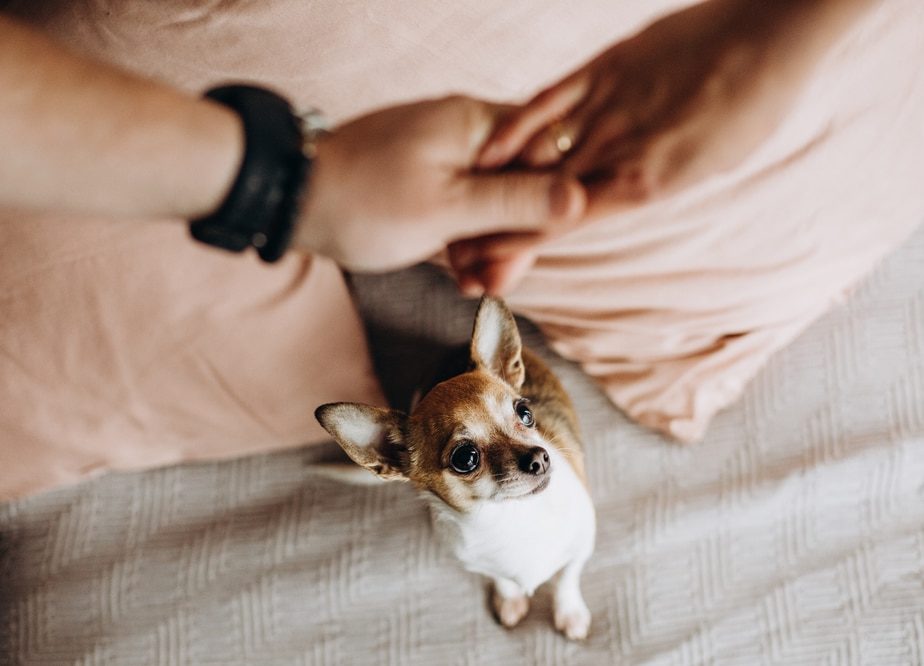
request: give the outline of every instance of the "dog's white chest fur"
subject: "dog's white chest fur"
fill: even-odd
[[[592,502],[585,488],[570,465],[558,451],[550,449],[551,477],[547,488],[538,494],[522,498],[497,501],[484,501],[469,513],[457,512],[435,498],[431,503],[435,532],[468,570],[494,578],[504,578],[515,582],[529,594],[577,556],[592,551],[595,532],[595,520]]]

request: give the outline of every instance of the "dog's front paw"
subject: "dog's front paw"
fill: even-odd
[[[502,596],[495,590],[492,597],[492,604],[498,620],[505,628],[514,628],[526,615],[529,609],[529,599],[526,595],[521,595],[509,597]]]
[[[589,610],[583,602],[579,604],[573,604],[563,607],[556,607],[554,614],[555,627],[570,640],[582,640],[586,638],[589,632],[591,621],[591,615]]]

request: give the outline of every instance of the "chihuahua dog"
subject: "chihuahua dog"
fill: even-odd
[[[540,585],[554,577],[554,623],[572,641],[586,638],[592,618],[580,592],[580,574],[595,545],[595,513],[587,488],[578,424],[573,406],[557,378],[537,355],[523,348],[515,321],[503,301],[484,297],[477,312],[465,371],[436,384],[421,398],[408,416],[398,411],[351,403],[326,404],[317,409],[316,417],[352,460],[385,480],[410,481],[430,502],[435,531],[467,570],[489,577],[493,582],[492,605],[501,625],[516,626],[529,610],[529,599]]]

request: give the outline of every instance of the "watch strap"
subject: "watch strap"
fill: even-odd
[[[286,100],[272,91],[250,85],[227,85],[209,90],[204,96],[233,109],[241,118],[245,136],[245,146],[241,166],[228,194],[217,210],[190,223],[191,234],[196,240],[231,251],[240,252],[252,246],[263,261],[274,262],[284,254],[290,243],[311,167],[311,161],[303,152],[303,134],[300,120]]]

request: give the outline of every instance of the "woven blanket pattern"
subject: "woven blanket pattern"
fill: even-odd
[[[899,665],[924,664],[924,229],[838,307],[772,360],[736,405],[718,417],[704,443],[682,448],[627,422],[575,368],[546,352],[537,333],[524,322],[525,341],[549,358],[576,400],[585,432],[589,475],[599,519],[598,545],[582,584],[593,618],[592,634],[583,645],[565,641],[552,630],[549,591],[540,588],[527,620],[511,632],[498,627],[488,611],[485,582],[461,570],[435,541],[423,502],[404,484],[352,487],[313,477],[307,463],[336,452],[323,447],[229,461],[104,476],[89,483],[0,506],[0,663],[17,665],[344,664],[420,665],[543,664]],[[462,301],[434,268],[417,268],[380,279],[356,278],[354,284],[388,394],[400,404],[443,343],[463,341],[469,334],[474,303]]]

